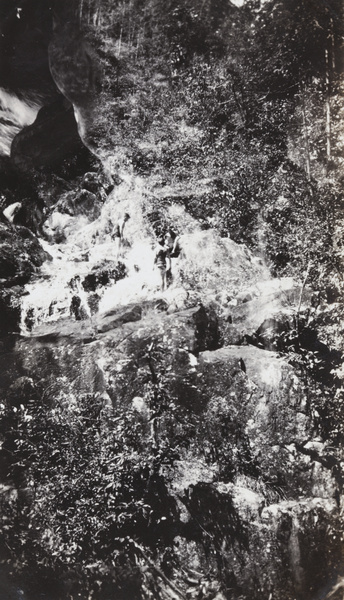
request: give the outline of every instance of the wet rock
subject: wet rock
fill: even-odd
[[[83,176],[81,185],[83,189],[84,189],[96,195],[101,187],[101,185],[99,177],[97,173],[92,172],[88,172]]]
[[[84,308],[82,304],[81,298],[77,295],[73,295],[71,300],[70,309],[70,314],[78,321],[84,320],[88,319],[89,316]]]
[[[108,285],[111,281],[115,283],[120,280],[127,276],[127,269],[123,262],[118,262],[115,268],[106,268],[103,266],[98,266],[94,267],[91,273],[90,273],[83,279],[82,284],[83,289],[87,292],[95,292],[99,287]]]
[[[127,307],[121,310],[117,309],[111,312],[107,313],[98,316],[96,321],[96,325],[98,333],[103,333],[117,328],[122,326],[123,324],[131,322],[140,321],[142,316],[142,308],[138,305],[136,305],[131,308]]]
[[[95,341],[95,330],[88,314],[86,317],[86,309],[80,302],[81,310],[81,319],[76,319],[72,309],[70,317],[60,318],[57,324],[55,322],[47,324],[34,326],[30,332],[32,336],[33,344],[40,348],[42,345],[58,347],[58,353],[60,353],[62,347],[65,347],[67,353],[69,347],[80,344],[86,344]],[[79,306],[78,302],[75,303]]]
[[[45,207],[43,201],[38,198],[35,202],[24,201],[21,206],[13,221],[16,225],[20,225],[28,228],[37,235],[41,234],[41,226],[44,220],[45,216]]]
[[[142,302],[141,305],[143,316],[145,316],[150,313],[155,312],[159,313],[168,312],[169,306],[169,305],[164,299],[160,298],[159,298],[155,300],[147,300]]]
[[[16,288],[0,289],[0,333],[18,332],[20,328],[21,312],[21,305],[20,300],[24,289],[17,285]]]
[[[222,312],[222,332],[224,344],[241,344],[247,340],[269,350],[280,349],[283,345],[282,335],[295,329],[296,318],[300,296],[301,286],[290,278],[272,280],[240,295]],[[301,311],[306,307],[310,308],[312,296],[310,290],[306,289],[303,292],[303,301]]]
[[[35,321],[34,308],[32,307],[30,308],[29,308],[26,314],[24,319],[24,323],[28,331],[31,331],[35,323]]]
[[[100,173],[92,172],[86,172],[82,179],[81,185],[82,189],[86,190],[90,192],[96,196],[98,200],[104,201],[114,186],[110,184],[110,182],[105,179],[105,175]]]
[[[55,210],[43,224],[42,228],[45,236],[49,239],[58,243],[60,243],[66,239],[71,232],[80,229],[90,221],[84,216],[73,217],[67,214],[62,213]]]
[[[101,210],[102,204],[97,196],[88,190],[82,189],[75,192],[70,192],[60,199],[56,206],[56,208],[59,212],[68,214],[72,216],[81,215],[85,215],[91,221],[92,221],[99,217]]]
[[[88,296],[87,301],[91,314],[92,315],[97,314],[99,309],[99,304],[101,299],[100,295],[96,293],[93,293]]]
[[[31,231],[23,227],[10,227],[0,224],[0,277],[3,281],[3,285],[7,287],[28,282],[32,273],[34,272],[35,268],[41,266],[45,260],[50,259],[49,255],[43,249],[38,240]]]

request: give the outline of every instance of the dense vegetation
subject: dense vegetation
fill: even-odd
[[[270,347],[285,353],[308,385],[308,403],[321,414],[320,434],[336,448],[343,443],[338,421],[342,419],[344,405],[336,374],[331,371],[338,366],[340,345],[336,330],[344,316],[340,305],[329,311],[342,292],[343,147],[341,124],[343,117],[343,8],[341,0],[320,3],[313,0],[249,0],[240,8],[224,0],[122,0],[83,0],[54,7],[55,22],[70,23],[79,23],[80,31],[70,44],[88,43],[97,64],[94,75],[98,108],[88,119],[84,140],[119,180],[125,172],[141,177],[151,192],[146,204],[147,219],[156,212],[161,216],[170,204],[180,204],[206,229],[211,228],[264,256],[275,276],[291,276],[315,290],[316,303],[307,314],[298,315],[292,331],[275,332]],[[5,558],[23,578],[34,599],[47,592],[51,599],[64,597],[126,600],[184,597],[173,582],[173,576],[184,568],[185,556],[179,556],[172,540],[180,534],[202,544],[210,565],[207,580],[189,586],[188,599],[245,598],[245,590],[237,589],[224,563],[221,542],[238,531],[245,547],[245,533],[231,504],[221,506],[221,530],[213,529],[211,508],[206,516],[196,494],[187,500],[191,519],[182,532],[178,506],[169,491],[169,468],[193,447],[207,464],[218,464],[220,480],[230,484],[237,472],[254,479],[269,500],[292,496],[287,475],[268,479],[254,459],[234,407],[215,402],[201,418],[180,402],[183,395],[192,403],[195,382],[185,378],[183,391],[178,389],[169,365],[184,369],[185,356],[176,354],[167,362],[167,348],[153,345],[138,358],[143,400],[150,413],[140,420],[128,406],[117,404],[115,413],[105,411],[101,398],[85,393],[72,397],[63,379],[46,386],[23,375],[1,404],[0,429],[5,432],[1,455],[3,479],[7,486],[2,496],[2,537],[6,547]],[[318,342],[316,331],[324,331],[328,324],[326,347]],[[339,453],[332,463],[339,481]],[[165,597],[156,580],[165,582]]]
[[[311,277],[318,282],[328,272],[339,268],[341,248],[332,246],[335,225],[341,217],[341,170],[343,158],[341,135],[342,103],[342,72],[343,24],[341,3],[334,1],[328,4],[301,2],[247,2],[240,9],[230,3],[193,1],[188,4],[175,2],[121,3],[116,9],[104,3],[84,3],[80,13],[87,34],[97,46],[103,65],[103,112],[90,131],[97,139],[90,139],[97,147],[108,144],[119,148],[118,161],[131,164],[135,172],[150,179],[150,186],[164,187],[170,184],[178,186],[179,196],[174,191],[173,200],[183,203],[191,213],[206,224],[211,219],[222,235],[230,235],[235,241],[244,242],[265,252],[277,273],[303,273],[311,261]],[[199,182],[206,183],[203,195],[198,194]]]

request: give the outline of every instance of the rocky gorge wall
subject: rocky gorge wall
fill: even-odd
[[[262,248],[251,249],[219,233],[205,217],[194,218],[218,184],[216,175],[198,180],[196,188],[150,167],[151,140],[129,140],[136,152],[114,143],[113,130],[121,130],[120,142],[130,134],[129,124],[137,118],[135,102],[123,108],[121,94],[133,88],[124,69],[137,60],[128,39],[115,47],[95,37],[97,11],[79,14],[80,3],[58,2],[54,7],[23,1],[21,23],[41,10],[36,34],[41,42],[38,77],[22,79],[24,70],[12,69],[12,79],[0,79],[0,85],[35,98],[40,107],[34,122],[17,134],[1,166],[5,181],[4,205],[19,199],[24,205],[14,224],[0,222],[0,303],[1,485],[3,564],[15,588],[22,587],[28,600],[80,598],[238,600],[310,600],[341,597],[343,569],[341,341],[335,331],[341,298],[325,304],[314,289],[293,277],[274,277]],[[183,254],[172,266],[173,282],[162,294],[153,264],[156,233],[168,225],[179,227]],[[116,258],[111,233],[115,221],[126,211],[130,213],[123,256]],[[168,75],[159,67],[149,85],[157,96],[166,94]],[[15,12],[9,17],[19,41],[17,51],[23,56],[28,45]],[[180,136],[201,137],[199,132],[179,122]],[[110,96],[115,98],[112,122],[106,110]],[[156,153],[166,154],[166,140],[158,140]],[[114,84],[110,88],[105,76],[110,69]]]
[[[94,284],[100,299],[99,309],[77,317],[68,311],[71,298],[66,282],[66,302],[39,313],[49,287],[55,289],[54,276],[62,286],[61,269],[72,263],[84,281],[84,303],[95,293],[87,289],[87,273],[96,273],[91,252],[99,251],[98,260],[108,239],[104,217],[108,204],[121,198],[119,189],[109,197],[85,238],[83,215],[74,217],[80,224],[70,231],[56,256],[52,243],[46,273],[37,273],[27,288],[26,311],[35,304],[30,329],[22,336],[9,326],[1,346],[1,386],[3,419],[16,419],[21,441],[30,440],[38,447],[34,454],[22,452],[19,440],[9,433],[3,438],[2,461],[4,507],[18,503],[24,516],[19,526],[24,533],[26,514],[44,513],[44,527],[36,525],[35,546],[41,561],[51,564],[51,552],[60,551],[75,572],[68,584],[60,579],[60,597],[80,588],[79,577],[99,548],[137,558],[127,572],[126,581],[138,576],[134,563],[139,565],[141,591],[122,592],[137,597],[149,592],[153,597],[252,598],[315,598],[330,591],[341,568],[341,481],[339,456],[326,439],[311,385],[287,353],[273,350],[282,332],[292,330],[302,287],[291,279],[271,279],[263,261],[256,261],[249,251],[228,240],[227,251],[232,258],[217,279],[213,272],[204,279],[204,263],[192,264],[194,281],[204,280],[197,292],[186,276],[196,241],[208,256],[211,246],[224,243],[212,233],[195,230],[192,245],[185,236],[185,256],[174,265],[174,283],[162,296],[148,272],[143,288],[139,264],[133,270],[131,254],[135,252],[135,222],[127,232],[129,244],[122,260],[127,272],[123,279]],[[105,581],[112,580],[112,575],[100,575],[110,559],[103,557],[91,574]],[[308,312],[313,299],[309,290],[303,290],[300,313]],[[75,252],[75,242],[82,234],[84,263]],[[21,456],[22,468],[13,466],[10,451]],[[74,540],[75,552],[67,551],[66,536]],[[126,305],[123,301],[130,289],[134,297]],[[92,242],[91,230],[98,230],[98,238]],[[61,258],[68,250],[68,239],[74,252]],[[25,546],[16,550],[25,555]]]

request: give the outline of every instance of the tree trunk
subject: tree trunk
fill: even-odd
[[[304,84],[302,80],[300,83],[301,109],[302,117],[302,131],[304,139],[305,149],[305,168],[308,179],[310,179],[311,175],[310,160],[309,141],[306,116],[305,95]]]
[[[331,160],[331,114],[330,93],[331,91],[330,86],[330,61],[329,52],[327,48],[325,50],[326,72],[325,83],[326,81],[326,153],[327,161]]]
[[[135,58],[135,62],[137,62],[138,58],[139,47],[141,38],[140,34],[138,32],[137,39],[136,49]]]
[[[121,26],[120,33],[119,41],[118,52],[118,59],[120,59],[121,51],[122,35],[122,28]]]
[[[79,11],[79,20],[80,24],[82,23],[83,9],[84,0],[80,0]]]

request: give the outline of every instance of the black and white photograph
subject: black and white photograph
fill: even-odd
[[[342,0],[0,0],[0,600],[344,600],[344,5]]]

